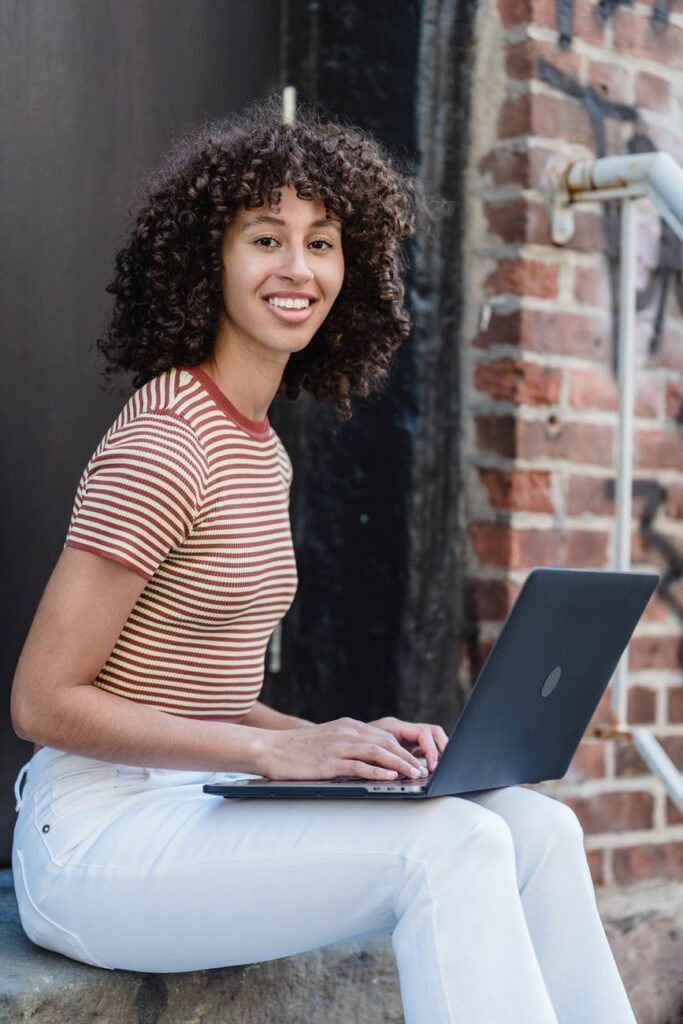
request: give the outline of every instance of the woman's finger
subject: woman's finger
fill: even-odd
[[[428,770],[431,772],[435,769],[438,761],[438,749],[433,735],[431,726],[425,724],[420,727],[418,735],[418,739],[420,746],[425,758]]]
[[[443,753],[448,742],[449,737],[448,736],[442,727],[437,725],[432,727],[434,731],[434,738],[440,753]]]
[[[417,757],[407,748],[400,741],[401,737],[381,729],[373,729],[371,742],[376,743],[390,750],[406,760],[410,765],[420,768],[421,764]]]
[[[366,744],[354,743],[348,749],[347,756],[356,760],[361,760],[371,764],[377,764],[384,768],[395,770],[407,777],[416,779],[424,776],[424,770],[419,761],[406,751],[402,750],[397,754],[378,743]]]
[[[369,764],[361,760],[353,760],[343,759],[338,762],[339,767],[334,778],[339,779],[351,776],[355,776],[366,779],[370,779],[385,780],[389,781],[397,778],[399,774],[396,770],[390,770],[373,764]]]

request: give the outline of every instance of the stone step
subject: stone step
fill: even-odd
[[[91,967],[33,945],[23,933],[19,920],[10,870],[0,871],[0,1024],[191,1024],[341,1024],[401,1024],[403,1019],[395,964],[389,936],[334,946],[288,958],[251,965],[172,974],[142,974]],[[638,1024],[681,1024],[683,1004],[683,883],[648,884],[621,889],[608,887],[598,890],[598,903],[605,928],[634,1007]]]

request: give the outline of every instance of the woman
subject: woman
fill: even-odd
[[[22,925],[34,943],[93,965],[150,972],[173,972],[260,961],[379,932],[391,932],[407,1023],[532,1024],[634,1020],[598,915],[577,819],[566,806],[524,786],[413,804],[322,801],[245,802],[208,797],[202,784],[229,775],[298,779],[418,777],[433,769],[447,739],[441,726],[391,718],[365,723],[346,718],[318,724],[280,713],[259,702],[267,640],[292,603],[298,583],[287,508],[292,465],[266,414],[277,392],[333,399],[343,419],[350,415],[350,394],[365,395],[385,381],[393,351],[408,333],[400,242],[413,234],[417,209],[430,210],[420,187],[369,134],[302,109],[295,124],[281,124],[278,96],[189,135],[149,183],[128,245],[118,254],[113,319],[99,345],[108,360],[107,372],[133,371],[136,390],[93,453],[79,484],[64,549],[46,587],[18,664],[12,690],[12,721],[17,734],[36,743],[34,755],[18,776],[13,868]]]

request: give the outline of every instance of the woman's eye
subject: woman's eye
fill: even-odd
[[[272,245],[260,244],[271,242],[277,243],[278,241],[274,236],[260,236],[254,240],[254,244],[259,247],[267,249],[276,247]],[[330,249],[333,248],[333,244],[324,239],[314,239],[310,244],[316,246],[325,246]],[[318,251],[322,251],[319,248]]]

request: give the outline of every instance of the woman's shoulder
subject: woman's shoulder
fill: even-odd
[[[93,456],[104,450],[136,443],[158,443],[171,446],[180,446],[193,452],[203,461],[207,460],[194,410],[197,404],[187,400],[192,389],[192,377],[182,369],[173,367],[146,382],[133,393],[103,436]]]

